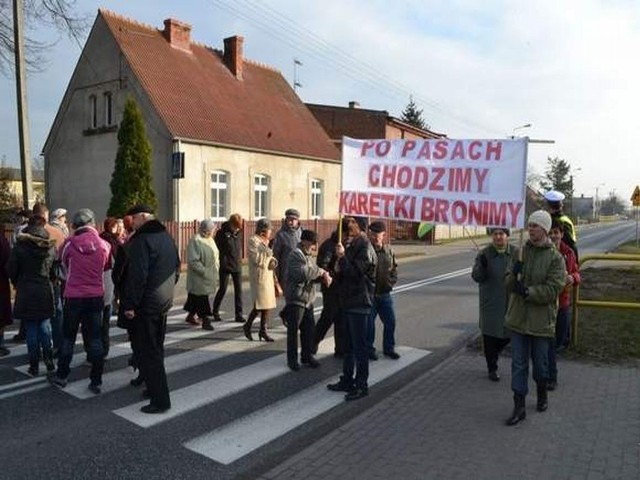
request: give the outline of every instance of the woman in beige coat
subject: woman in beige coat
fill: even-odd
[[[278,263],[268,245],[273,230],[266,219],[260,219],[256,224],[256,233],[249,240],[249,247],[248,251],[250,288],[253,301],[253,307],[244,325],[244,333],[249,340],[253,340],[251,329],[253,322],[258,315],[260,315],[260,322],[259,339],[268,342],[274,341],[266,332],[266,327],[271,310],[276,307],[275,283],[274,272]]]
[[[214,222],[206,218],[200,223],[199,232],[190,239],[187,248],[187,282],[186,286],[188,297],[184,307],[188,314],[185,320],[191,324],[197,325],[196,314],[202,322],[202,328],[206,330],[213,330],[211,323],[212,312],[209,296],[216,292],[217,282],[219,271],[219,252],[212,235],[214,230]]]

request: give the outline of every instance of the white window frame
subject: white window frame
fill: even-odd
[[[310,185],[310,194],[311,218],[322,218],[323,214],[324,206],[324,181],[320,179],[312,178]]]
[[[253,178],[254,208],[254,218],[257,219],[268,217],[269,205],[269,195],[270,179],[268,175],[264,174],[255,174]]]
[[[229,197],[229,172],[222,170],[213,170],[210,175],[210,198],[211,220],[225,220],[227,216]],[[223,203],[221,208],[220,198],[223,197]],[[214,205],[216,206],[214,210]]]

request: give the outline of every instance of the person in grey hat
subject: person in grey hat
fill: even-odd
[[[54,227],[60,230],[66,239],[69,235],[69,229],[67,225],[67,210],[63,208],[59,208],[51,212],[49,216],[49,223]]]
[[[91,364],[89,391],[98,394],[101,390],[104,361],[104,348],[102,338],[102,320],[104,289],[103,273],[107,267],[111,253],[111,246],[100,237],[95,227],[95,216],[91,210],[85,208],[77,211],[72,218],[73,235],[67,238],[61,248],[60,260],[67,274],[64,292],[63,323],[63,339],[58,358],[58,368],[53,383],[62,388],[66,387],[78,329],[81,324],[88,360]]]
[[[512,363],[511,368],[511,385],[514,401],[514,410],[505,423],[510,426],[515,425],[526,418],[525,398],[528,392],[528,379],[530,358],[533,365],[533,378],[536,383],[537,397],[537,410],[542,413],[548,409],[547,385],[548,375],[548,352],[551,342],[555,337],[555,326],[558,307],[558,296],[565,285],[565,261],[548,237],[548,233],[552,224],[551,216],[545,210],[537,210],[530,215],[527,222],[529,239],[523,247],[520,260],[514,263],[512,269],[506,274],[506,285],[510,294],[505,323],[511,334]]]
[[[513,265],[518,259],[518,248],[508,243],[509,229],[505,228],[488,228],[492,242],[477,253],[472,269],[471,277],[479,286],[479,325],[482,335],[483,352],[485,357],[489,380],[497,382],[501,379],[498,373],[498,359],[501,352],[510,341],[508,332],[505,327],[505,317],[508,301],[508,293],[504,281],[506,272],[511,270]]]
[[[184,321],[193,325],[197,325],[196,314],[204,330],[213,330],[211,323],[211,317],[213,313],[211,309],[210,296],[216,292],[216,285],[219,268],[219,252],[213,237],[215,223],[209,219],[205,219],[200,224],[199,231],[190,240],[187,247],[187,279],[186,288],[189,295],[183,309],[189,313]]]
[[[285,210],[285,216],[282,226],[275,236],[273,243],[273,250],[274,256],[278,262],[278,266],[276,273],[278,280],[285,289],[286,284],[285,276],[287,261],[290,252],[300,243],[302,230],[300,226],[299,219],[300,215],[298,210],[292,208]],[[284,308],[279,314],[285,324],[287,316]]]

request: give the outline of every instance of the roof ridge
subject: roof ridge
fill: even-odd
[[[160,29],[156,27],[126,16],[117,13],[111,10],[103,8],[99,8],[98,10],[100,14],[108,16],[119,20],[124,21],[137,26],[156,32],[161,31]]]

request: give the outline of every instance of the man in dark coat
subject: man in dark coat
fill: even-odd
[[[164,343],[167,313],[172,305],[174,286],[178,279],[180,268],[179,254],[172,238],[161,223],[155,219],[152,208],[145,205],[136,205],[126,213],[133,218],[133,226],[136,232],[130,241],[128,251],[128,263],[125,275],[123,293],[121,300],[125,317],[131,322],[131,340],[138,357],[141,374],[145,380],[150,403],[140,408],[143,413],[155,414],[164,412],[171,407],[164,363]]]
[[[230,275],[233,282],[234,292],[235,322],[244,323],[243,315],[241,278],[242,256],[242,230],[243,218],[237,213],[231,215],[228,221],[224,222],[221,227],[216,233],[214,239],[219,251],[220,258],[219,277],[219,287],[214,299],[213,308],[213,317],[214,321],[220,321],[219,309],[227,290],[229,277]]]
[[[4,234],[0,236],[0,357],[8,355],[10,352],[4,345],[4,330],[6,326],[11,325],[12,321],[11,306],[11,294],[9,280],[7,272],[7,265],[9,260],[11,249],[10,244]]]

